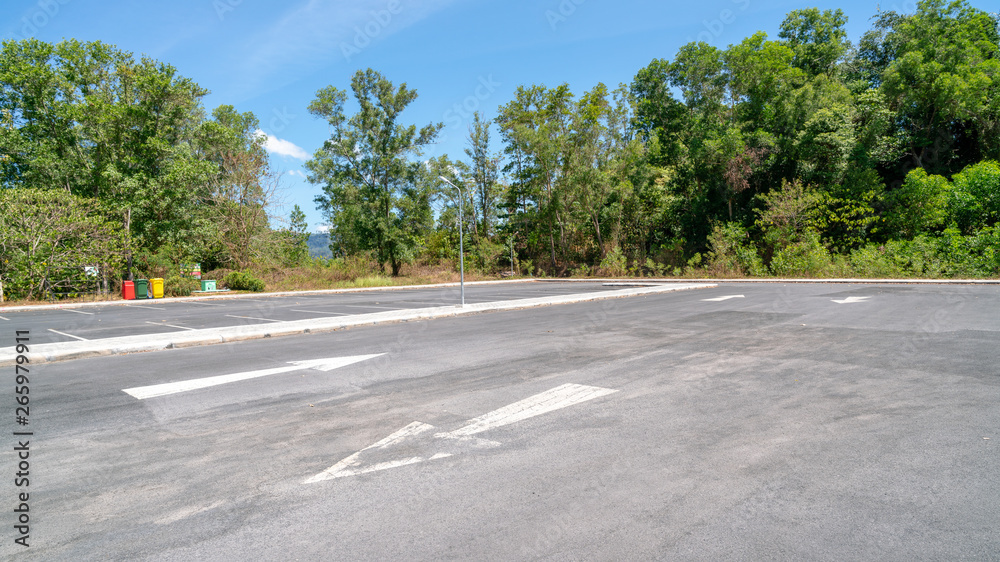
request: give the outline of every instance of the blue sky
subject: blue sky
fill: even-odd
[[[671,58],[682,44],[700,39],[723,48],[761,29],[774,38],[786,12],[800,8],[843,9],[847,16],[849,37],[855,42],[868,27],[876,4],[861,1],[713,0],[678,3],[654,1],[560,0],[523,1],[519,0],[296,0],[285,2],[242,0],[178,0],[167,2],[108,0],[4,0],[0,6],[0,39],[33,37],[54,43],[64,38],[99,40],[168,63],[212,92],[204,101],[207,111],[223,103],[256,114],[268,136],[273,166],[284,172],[281,214],[300,204],[313,230],[324,222],[312,201],[321,189],[305,181],[303,163],[328,137],[327,125],[305,111],[317,90],[329,85],[347,90],[355,70],[373,67],[397,84],[405,82],[420,95],[403,116],[408,124],[446,123],[442,139],[424,155],[461,157],[471,112],[478,109],[493,118],[499,105],[508,103],[518,85],[569,83],[577,95],[602,81],[610,87],[628,81],[654,58]],[[917,9],[914,0],[889,0],[881,9],[910,13]],[[996,10],[992,3],[976,0],[971,5],[984,10]]]

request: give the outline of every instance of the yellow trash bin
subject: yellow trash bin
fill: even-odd
[[[164,294],[164,278],[154,278],[149,280],[150,284],[151,291],[153,298],[163,298]]]

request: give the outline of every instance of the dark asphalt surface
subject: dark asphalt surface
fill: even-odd
[[[6,518],[0,556],[20,560],[317,560],[456,559],[637,560],[1000,560],[1000,372],[1000,286],[800,285],[744,285],[354,329],[329,333],[38,365],[31,373],[31,548],[14,545],[14,437],[0,454]],[[453,456],[305,485],[308,478],[416,421],[451,432],[469,420],[567,383],[613,389],[614,393],[477,434],[497,444],[486,449],[456,442]],[[381,353],[378,358],[330,371],[302,370],[140,401],[122,392],[124,388],[285,366],[291,361]],[[429,439],[410,439],[386,449],[383,459],[431,456],[440,444]],[[8,428],[15,429],[12,384],[7,384]],[[31,329],[33,335],[47,327],[4,322],[0,330]],[[853,295],[863,302],[835,303]],[[703,300],[741,294],[724,302]]]
[[[193,301],[176,301],[157,299],[138,300],[131,303],[49,310],[0,312],[0,329],[10,326],[31,325],[35,344],[99,339],[122,336],[163,333],[184,330],[299,320],[323,317],[352,315],[393,310],[455,305],[460,303],[460,287],[432,287],[428,288],[348,293],[216,298]],[[622,288],[590,283],[525,282],[466,286],[466,303],[488,302],[613,290]],[[0,347],[12,346],[10,334],[1,334]]]

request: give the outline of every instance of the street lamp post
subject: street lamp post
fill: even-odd
[[[464,307],[465,303],[464,294],[464,254],[463,235],[462,231],[464,226],[463,221],[463,213],[464,193],[460,187],[455,185],[443,176],[439,176],[440,179],[458,190],[460,195],[459,225],[460,243],[460,277],[461,307]]]

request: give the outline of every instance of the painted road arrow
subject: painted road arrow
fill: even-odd
[[[331,479],[357,475],[448,457],[464,450],[489,448],[499,446],[499,442],[473,437],[480,433],[613,393],[618,390],[568,383],[509,405],[468,421],[465,426],[450,432],[430,433],[435,426],[419,422],[413,422],[383,439],[351,455],[304,482],[308,484]],[[423,450],[436,451],[432,454],[412,454]]]
[[[856,297],[853,296],[844,298],[843,300],[832,300],[832,302],[843,304],[858,303],[863,302],[872,297],[866,296]]]
[[[709,302],[718,302],[736,298],[745,298],[744,295],[726,295],[728,296],[715,297],[717,298],[702,299],[702,301]]]
[[[375,354],[290,362],[290,366],[217,376],[148,386],[125,389],[123,391],[140,400],[199,389],[245,380],[306,369],[314,369],[322,371],[328,371],[366,360],[378,357],[384,354]]]

